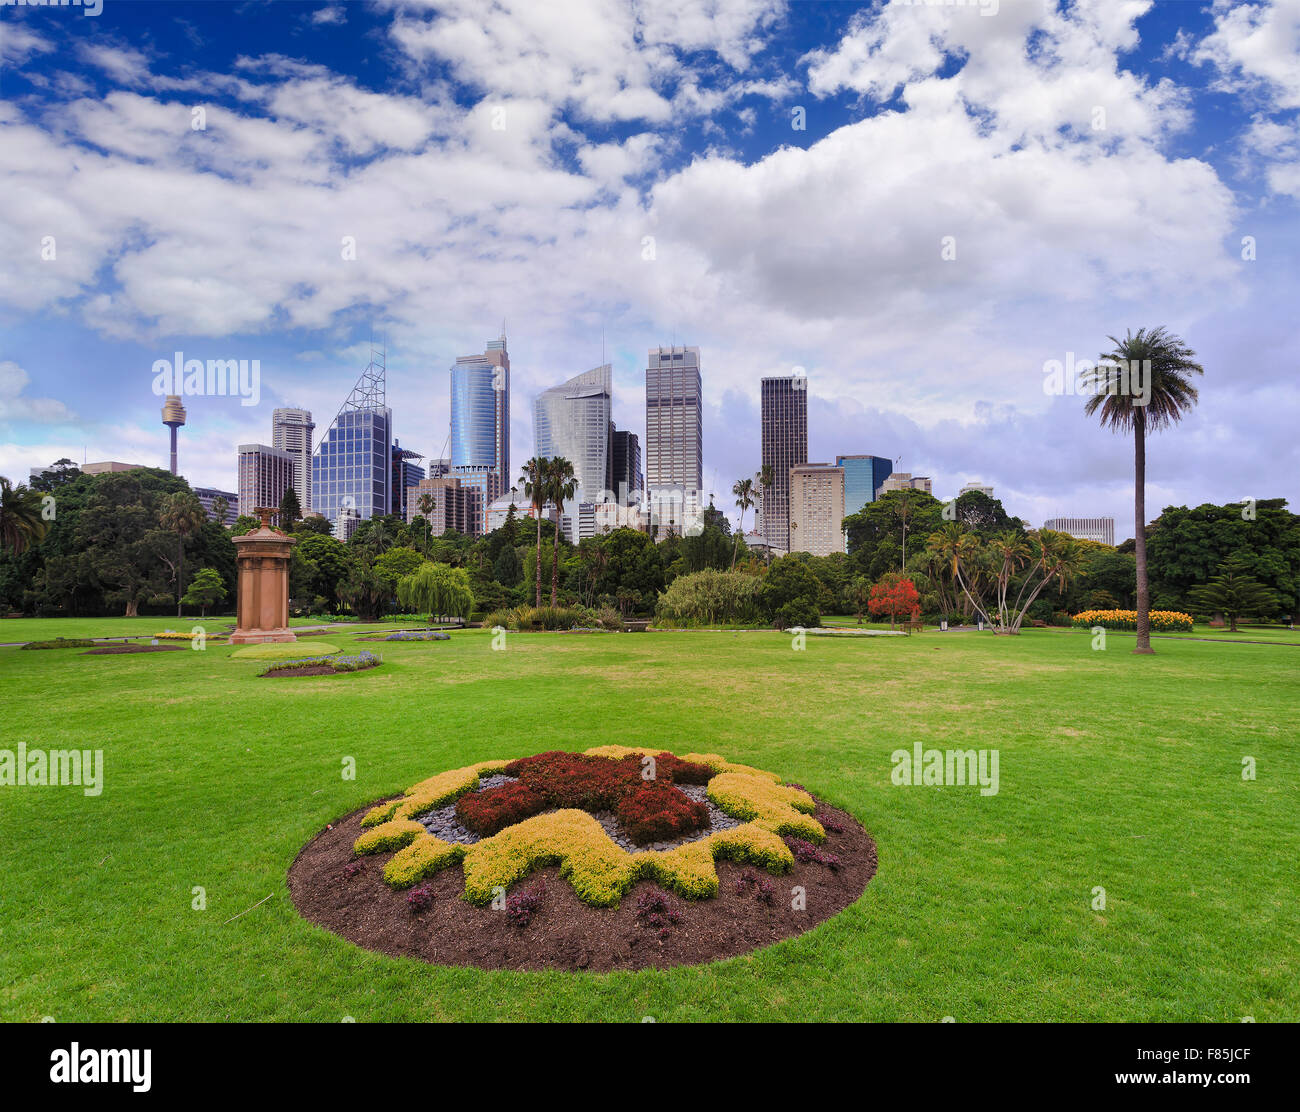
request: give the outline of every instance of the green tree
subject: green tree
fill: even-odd
[[[300,534],[292,554],[301,558],[313,571],[305,593],[313,598],[339,599],[339,586],[348,578],[350,571],[348,547],[331,535],[313,534]]]
[[[1179,421],[1195,405],[1199,395],[1191,376],[1204,374],[1204,367],[1194,361],[1194,352],[1163,327],[1128,332],[1123,341],[1108,337],[1114,347],[1085,378],[1084,384],[1092,393],[1084,407],[1089,416],[1100,413],[1100,423],[1118,432],[1133,433],[1135,477],[1134,488],[1136,593],[1136,653],[1151,654],[1149,619],[1150,603],[1146,538],[1145,503],[1146,435]],[[1146,390],[1135,388],[1144,382]]]
[[[800,626],[816,626],[820,624],[818,605],[821,584],[805,563],[793,556],[788,555],[773,561],[764,578],[760,601],[767,617],[783,627]]]
[[[183,599],[186,604],[201,606],[201,616],[206,618],[206,611],[209,606],[215,606],[227,597],[226,589],[219,572],[211,568],[201,568],[192,581]]]
[[[390,595],[396,595],[400,580],[416,571],[425,561],[424,556],[411,547],[395,547],[389,549],[374,560],[374,568],[376,573],[384,582]]]
[[[1195,605],[1211,613],[1221,612],[1228,620],[1230,632],[1236,632],[1238,620],[1243,616],[1271,616],[1277,612],[1279,605],[1278,595],[1249,574],[1251,567],[1242,557],[1233,557],[1223,563],[1218,573],[1203,586],[1193,589],[1191,596]]]
[[[516,549],[510,545],[503,545],[493,567],[493,573],[497,582],[506,587],[513,588],[519,584],[523,576],[523,569]]]
[[[278,520],[280,529],[285,532],[293,531],[296,523],[302,516],[301,506],[295,488],[290,485],[283,494],[279,505]]]
[[[181,616],[184,587],[184,548],[186,539],[198,533],[207,521],[207,516],[196,496],[186,490],[168,495],[164,501],[160,516],[161,527],[177,536],[177,562],[175,568],[177,618]]]
[[[844,518],[843,527],[847,537],[850,564],[854,571],[875,582],[888,572],[906,568],[906,537],[928,537],[944,525],[943,504],[925,491],[906,489],[887,492],[855,513]]]
[[[340,580],[336,589],[337,597],[344,603],[363,621],[375,621],[383,612],[385,603],[390,596],[387,583],[375,572],[371,558],[366,552],[349,553],[346,575]]]
[[[457,617],[467,621],[474,605],[474,598],[466,569],[425,562],[412,574],[401,579],[398,585],[398,597],[400,604],[414,611],[428,612],[430,624],[440,617]]]

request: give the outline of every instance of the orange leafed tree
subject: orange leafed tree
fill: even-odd
[[[912,580],[900,577],[886,577],[872,586],[868,602],[868,608],[873,615],[889,614],[892,629],[899,615],[912,615],[919,611],[920,596]]]

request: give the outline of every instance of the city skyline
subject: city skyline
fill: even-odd
[[[146,3],[116,6],[109,20],[69,20],[57,11],[7,9],[8,148],[17,154],[5,180],[12,265],[0,284],[8,337],[0,356],[0,474],[20,474],[59,458],[167,463],[148,368],[171,351],[261,361],[263,401],[187,395],[180,468],[195,485],[230,488],[232,445],[266,441],[267,409],[289,405],[332,415],[373,329],[389,336],[391,403],[413,448],[437,454],[450,406],[429,379],[507,321],[523,362],[511,386],[526,398],[592,364],[612,364],[615,425],[638,431],[645,346],[689,341],[707,352],[702,407],[705,484],[726,512],[731,481],[755,469],[761,377],[807,373],[811,459],[874,451],[949,493],[978,478],[1021,517],[1113,516],[1126,536],[1130,461],[1121,441],[1083,416],[1082,397],[1044,393],[1044,365],[1093,358],[1127,328],[1168,322],[1208,368],[1197,412],[1149,446],[1149,507],[1275,495],[1300,503],[1300,454],[1286,417],[1299,406],[1287,320],[1298,282],[1285,263],[1297,247],[1293,23],[1284,9],[1262,3],[1237,20],[1225,6],[1132,3],[1107,22],[1086,8],[1005,2],[994,19],[956,5],[743,5],[734,22],[695,29],[685,42],[661,26],[625,35],[613,4],[592,18],[606,45],[587,84],[575,82],[560,21],[540,18],[515,40],[504,8],[483,25],[483,53],[451,54],[437,31],[460,26],[455,16],[350,4],[337,22],[310,19],[310,5],[249,9],[236,36],[210,22],[197,45],[172,11]],[[353,46],[360,35],[386,44],[405,63],[378,73]],[[533,443],[527,412],[511,424],[511,471]],[[181,218],[194,196],[231,223]],[[1027,173],[1039,184],[1030,197],[1012,190]]]

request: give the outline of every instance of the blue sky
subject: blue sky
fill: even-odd
[[[106,0],[98,17],[76,8],[0,8],[0,173],[4,194],[0,288],[0,473],[18,477],[60,455],[162,464],[167,449],[150,367],[180,349],[187,357],[259,359],[262,399],[189,398],[181,468],[194,484],[233,487],[236,443],[267,439],[274,405],[308,405],[322,433],[365,362],[370,331],[387,337],[390,399],[402,444],[437,456],[448,436],[447,366],[506,327],[514,366],[512,458],[531,455],[531,396],[600,362],[602,332],[615,372],[615,421],[639,432],[646,348],[675,341],[703,349],[706,482],[724,504],[732,481],[758,467],[758,379],[804,367],[810,382],[810,455],[871,452],[896,458],[948,497],[967,479],[989,481],[1010,510],[1035,523],[1060,514],[1114,513],[1119,537],[1131,534],[1131,449],[1083,417],[1081,398],[1043,395],[1043,363],[1101,354],[1109,332],[1166,323],[1199,352],[1207,372],[1197,413],[1151,445],[1148,506],[1278,496],[1300,502],[1295,318],[1300,187],[1300,1],[1212,2],[784,3],[780,0],[576,0],[557,6],[510,0],[292,2]],[[341,258],[343,236],[355,238],[356,259]]]

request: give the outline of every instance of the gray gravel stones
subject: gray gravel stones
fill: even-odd
[[[705,803],[711,820],[707,827],[676,840],[637,845],[625,834],[613,812],[604,811],[592,814],[614,842],[629,853],[670,850],[704,838],[717,831],[735,828],[740,825],[740,821],[726,814],[707,799],[707,788],[703,785],[673,785],[692,801]],[[466,829],[458,820],[454,802],[416,817],[429,833],[447,842],[469,845],[481,840],[480,836]],[[483,791],[512,782],[517,778],[499,774],[482,777],[477,791]]]

